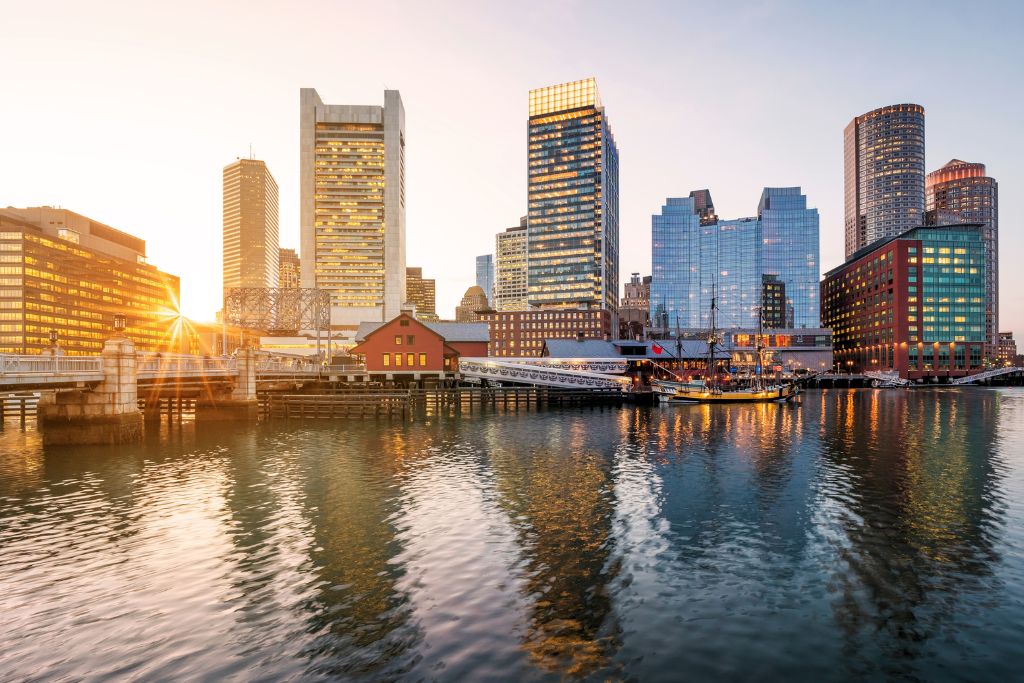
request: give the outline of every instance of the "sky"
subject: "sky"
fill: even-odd
[[[531,88],[595,76],[620,152],[620,280],[650,272],[650,220],[667,198],[708,187],[720,217],[752,216],[763,186],[800,186],[820,213],[822,272],[843,261],[843,129],[852,117],[889,103],[914,102],[926,107],[926,152],[929,171],[955,158],[985,163],[1000,185],[1001,329],[1024,330],[1024,269],[1015,267],[1024,247],[1020,115],[1024,108],[1023,2],[638,2],[530,1],[401,2],[180,0],[174,3],[1,0],[0,83],[0,206],[60,205],[145,239],[150,263],[181,277],[182,312],[195,319],[212,320],[221,300],[222,168],[250,152],[266,161],[279,185],[281,246],[299,247],[299,88],[315,87],[326,104],[383,104],[383,89],[399,89],[406,109],[407,262],[437,280],[437,312],[448,317],[475,276],[475,256],[494,251],[494,236],[526,214],[526,99]]]

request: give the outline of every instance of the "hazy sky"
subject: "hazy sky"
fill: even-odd
[[[1024,270],[1016,265],[1022,250],[1022,84],[1024,3],[1008,2],[556,2],[192,2],[35,2],[0,0],[0,206],[60,205],[147,239],[150,262],[182,277],[182,309],[192,318],[211,319],[221,300],[221,168],[250,150],[267,162],[280,187],[281,246],[298,246],[298,88],[315,86],[327,104],[382,104],[384,87],[400,89],[407,114],[407,261],[437,280],[438,311],[448,316],[475,276],[474,256],[493,251],[495,233],[516,223],[526,208],[526,121],[529,88],[595,76],[620,150],[621,278],[650,271],[650,218],[668,196],[685,196],[691,189],[710,188],[719,215],[730,218],[754,214],[762,186],[801,185],[821,217],[823,272],[841,263],[843,254],[842,131],[852,116],[892,102],[918,102],[926,107],[928,168],[932,171],[954,157],[984,163],[1000,184],[1002,328],[1024,333]]]

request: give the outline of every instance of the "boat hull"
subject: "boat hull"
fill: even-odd
[[[695,392],[680,392],[669,397],[662,397],[663,401],[672,404],[698,404],[705,403],[709,404],[728,403],[762,403],[786,401],[793,399],[799,391],[794,384],[758,391],[731,391],[714,393],[705,391]]]

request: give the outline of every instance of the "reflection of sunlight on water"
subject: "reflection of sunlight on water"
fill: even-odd
[[[51,677],[409,679],[657,678],[683,671],[694,679],[998,678],[1012,680],[1024,599],[1024,395],[1020,390],[826,391],[804,393],[803,404],[597,408],[431,418],[425,423],[357,422],[248,426],[165,426],[135,447],[43,451],[35,432],[10,429],[0,434],[0,679]],[[63,642],[59,662],[45,643]]]

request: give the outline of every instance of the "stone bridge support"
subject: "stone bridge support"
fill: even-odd
[[[143,414],[138,410],[136,356],[133,342],[127,338],[117,337],[106,341],[101,355],[103,380],[92,389],[59,391],[54,394],[45,394],[39,399],[37,423],[45,445],[123,444],[140,440],[143,435]]]
[[[236,355],[236,366],[237,374],[231,389],[224,389],[216,392],[212,390],[196,401],[196,421],[217,421],[254,420],[258,418],[258,406],[256,393],[257,375],[257,360],[255,351],[251,349],[240,349]]]

